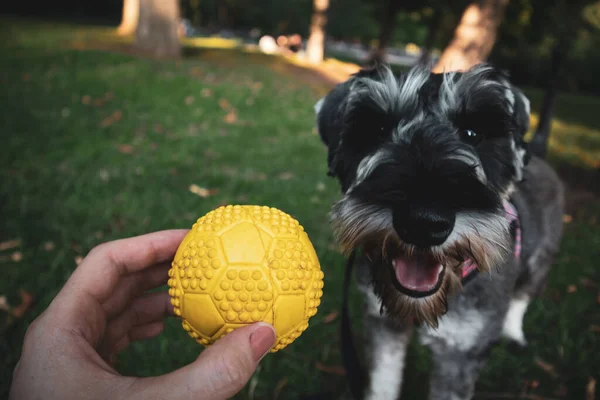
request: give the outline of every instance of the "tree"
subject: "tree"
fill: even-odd
[[[379,39],[377,48],[370,57],[370,63],[381,63],[385,57],[387,49],[392,39],[396,24],[397,16],[402,6],[402,2],[398,0],[388,0],[384,9],[382,21],[380,27]]]
[[[467,6],[451,41],[445,49],[433,70],[435,72],[441,72],[451,70],[465,70],[478,63],[486,61],[495,43],[498,29],[502,21],[505,8],[510,0],[477,0]]]
[[[558,91],[558,87],[561,68],[565,59],[565,49],[558,43],[553,46],[550,64],[550,74],[549,81],[547,85],[539,115],[539,121],[533,138],[529,146],[530,151],[534,154],[543,158],[546,156],[549,137],[550,137],[552,121],[554,114],[556,98]]]
[[[148,53],[156,57],[179,57],[181,50],[178,29],[180,17],[179,0],[140,0],[139,19],[139,23],[136,32],[136,47],[140,50]]]
[[[124,36],[132,35],[136,30],[138,24],[139,12],[139,6],[140,8],[139,0],[124,0],[123,3],[122,19],[117,31],[118,34]]]
[[[531,25],[544,21],[548,28],[544,33],[544,37],[548,36],[553,42],[550,54],[548,80],[539,114],[539,121],[533,138],[530,144],[530,151],[541,158],[546,156],[555,108],[556,98],[559,91],[559,85],[571,50],[576,40],[576,34],[578,29],[585,25],[584,11],[589,4],[596,1],[584,0],[560,0],[544,8],[540,8],[543,12],[534,13],[534,19]]]
[[[325,28],[327,21],[326,13],[329,6],[329,0],[314,0],[313,5],[313,12],[311,20],[310,35],[307,42],[306,51],[308,61],[313,64],[318,64],[322,62],[324,57],[325,35]]]
[[[421,47],[421,54],[418,61],[418,64],[428,66],[431,60],[431,56],[430,52],[433,47],[437,37],[438,33],[441,29],[442,11],[438,8],[433,8],[430,14],[426,23],[427,27],[427,35]]]

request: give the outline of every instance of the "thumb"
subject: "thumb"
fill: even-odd
[[[159,394],[175,399],[184,398],[199,398],[209,400],[215,400],[228,399],[240,391],[250,379],[260,361],[267,353],[275,343],[276,335],[274,328],[269,324],[260,322],[234,330],[202,352],[194,362],[169,374],[154,378],[147,378],[153,382],[146,382],[138,393],[145,392],[155,397],[163,398]]]

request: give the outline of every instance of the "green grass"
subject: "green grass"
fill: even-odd
[[[9,376],[19,355],[22,336],[28,324],[47,306],[76,266],[75,259],[104,241],[170,228],[188,228],[199,216],[224,203],[266,204],[289,212],[302,222],[314,243],[325,274],[324,299],[308,330],[291,347],[265,358],[250,384],[238,398],[270,399],[280,385],[280,400],[329,389],[339,391],[345,383],[343,377],[316,369],[316,362],[330,366],[339,365],[338,320],[328,324],[323,321],[330,312],[339,310],[344,261],[333,249],[326,212],[339,193],[335,182],[326,177],[326,152],[314,130],[313,104],[327,88],[303,79],[303,75],[280,59],[240,52],[198,49],[183,61],[150,61],[122,54],[86,49],[85,39],[110,36],[106,29],[3,21],[3,29],[9,29],[12,39],[1,44],[0,74],[3,156],[0,160],[0,242],[19,238],[20,247],[0,252],[0,294],[16,305],[20,288],[34,294],[36,302],[23,318],[0,324],[0,376]],[[531,347],[523,353],[512,352],[504,342],[495,349],[477,387],[478,392],[522,393],[525,381],[540,383],[526,392],[553,397],[582,398],[588,381],[600,368],[598,333],[589,328],[600,323],[597,300],[598,288],[581,284],[582,277],[597,283],[600,240],[597,222],[600,210],[597,198],[579,208],[566,228],[565,238],[545,295],[533,303],[525,321]],[[560,96],[551,159],[557,163],[590,169],[600,158],[600,124],[595,120],[600,100],[575,96]],[[163,336],[131,346],[119,359],[118,369],[123,373],[143,376],[159,374],[184,365],[196,357],[201,349],[187,336],[176,319],[170,319]],[[426,385],[427,352],[413,344],[408,360],[414,367],[406,378],[407,398],[421,398]],[[206,199],[188,191],[191,183],[219,191]],[[355,295],[353,305],[356,327],[360,332],[360,298]],[[536,365],[536,357],[555,367],[556,378]],[[9,380],[0,381],[0,396],[8,391]],[[529,91],[537,109],[540,93]],[[16,251],[23,256],[18,262],[12,259]],[[226,117],[234,107],[236,118]],[[569,284],[576,287],[574,294],[568,291]]]

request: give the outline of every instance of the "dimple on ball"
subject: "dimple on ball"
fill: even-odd
[[[276,330],[277,340],[271,351],[275,352],[289,345],[307,329],[310,318],[316,314],[323,292],[323,274],[314,248],[308,236],[298,221],[278,209],[262,206],[236,206],[219,207],[197,220],[178,248],[169,273],[169,293],[175,314],[181,317],[183,327],[200,345],[209,346],[234,329],[260,321],[271,323]]]

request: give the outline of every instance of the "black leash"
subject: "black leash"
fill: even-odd
[[[353,338],[348,304],[350,285],[352,277],[352,270],[356,255],[356,250],[353,250],[348,259],[345,274],[343,293],[343,297],[341,323],[341,350],[343,362],[352,397],[356,400],[362,399],[363,395],[363,377],[360,363]]]

